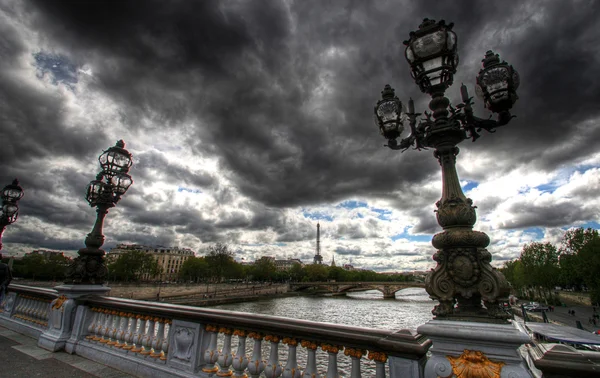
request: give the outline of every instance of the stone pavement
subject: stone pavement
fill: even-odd
[[[558,322],[564,325],[577,328],[576,321],[579,320],[585,331],[593,332],[600,329],[600,321],[596,319],[597,325],[590,324],[589,321],[593,314],[593,306],[574,305],[576,306],[570,306],[564,307],[556,305],[554,311],[550,311],[546,312],[548,319],[552,321]],[[542,316],[541,312],[527,312],[530,314],[540,317]],[[521,312],[520,305],[516,306],[520,317]],[[568,310],[574,310],[576,315],[570,315]],[[600,308],[596,307],[597,314],[600,314]]]
[[[123,378],[132,376],[76,355],[71,355],[63,351],[52,353],[37,346],[37,340],[0,326],[0,377],[38,377],[59,378],[70,377],[79,378],[90,377],[113,378]]]

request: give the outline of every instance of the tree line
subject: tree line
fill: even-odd
[[[292,281],[296,282],[323,281],[333,280],[341,282],[362,281],[368,282],[379,281],[406,281],[411,280],[412,276],[379,274],[373,271],[358,270],[348,271],[341,268],[314,264],[308,265],[294,264],[289,270],[278,270],[272,259],[262,257],[253,264],[244,265],[235,261],[233,251],[225,244],[218,243],[208,247],[204,256],[190,257],[182,264],[177,279],[182,282],[206,282],[245,281],[282,282]],[[110,279],[114,281],[141,281],[145,277],[155,277],[162,273],[156,260],[149,254],[139,251],[129,251],[120,255],[118,259],[108,266]]]
[[[337,282],[396,282],[413,281],[413,277],[409,275],[393,274],[382,274],[369,270],[346,270],[340,267],[312,264],[303,266],[299,263],[286,270],[279,270],[272,259],[266,258],[261,258],[253,264],[244,265],[235,261],[234,254],[226,244],[217,243],[206,250],[204,256],[190,257],[182,264],[177,279],[182,282],[221,282],[228,281],[297,282],[321,282],[333,280]],[[112,282],[129,282],[154,281],[163,273],[161,267],[153,256],[143,251],[132,250],[120,254],[118,258],[108,264],[109,274],[108,279]],[[20,260],[14,260],[13,271],[14,276],[39,280],[52,280],[59,281],[64,279],[66,271],[72,260],[60,254],[54,254],[48,257],[36,254],[28,254]]]
[[[558,298],[554,294],[556,286],[577,291],[584,290],[589,290],[592,303],[600,303],[600,238],[598,230],[590,228],[576,228],[566,231],[558,247],[550,243],[533,242],[524,246],[519,258],[506,262],[501,270],[513,287],[521,297],[532,299],[543,299],[552,304],[559,304]]]

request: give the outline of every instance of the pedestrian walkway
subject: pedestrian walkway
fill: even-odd
[[[23,378],[36,377],[59,378],[70,377],[79,378],[90,377],[113,378],[123,378],[132,376],[76,355],[71,355],[62,351],[53,353],[37,346],[37,340],[0,326],[0,378],[8,377]]]

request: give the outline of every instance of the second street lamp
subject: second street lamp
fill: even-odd
[[[0,213],[0,250],[2,250],[2,235],[7,226],[17,221],[19,208],[17,203],[24,195],[23,189],[21,188],[17,179],[14,179],[12,183],[4,187],[1,194],[2,202],[2,207]]]
[[[109,209],[115,206],[133,182],[128,172],[132,164],[132,156],[125,148],[125,143],[121,139],[115,145],[102,153],[98,159],[102,168],[96,179],[90,182],[87,190],[86,199],[91,206],[97,208],[97,216],[95,224],[92,230],[87,236],[85,240],[86,247],[78,251],[79,256],[74,260],[67,273],[67,282],[77,284],[103,284],[108,272],[104,259],[105,252],[100,248],[104,242],[102,231],[104,219]]]
[[[510,316],[499,308],[498,303],[508,299],[509,285],[504,276],[491,266],[491,253],[486,249],[490,241],[485,233],[471,230],[477,219],[472,200],[466,197],[462,191],[455,166],[456,158],[459,152],[457,145],[465,139],[477,140],[482,129],[493,133],[496,128],[507,124],[513,117],[509,111],[517,99],[516,90],[519,84],[518,72],[505,62],[500,62],[498,55],[489,50],[482,61],[483,67],[476,79],[476,91],[482,98],[487,109],[498,114],[497,120],[484,119],[473,116],[472,101],[465,85],[461,85],[461,96],[463,102],[453,107],[444,95],[445,90],[452,84],[458,63],[457,36],[452,30],[453,24],[425,19],[418,30],[410,33],[410,40],[403,42],[406,46],[405,56],[411,67],[411,74],[421,91],[432,96],[429,106],[432,113],[425,112],[425,119],[417,119],[421,114],[415,112],[413,99],[409,100],[407,113],[403,114],[402,105],[390,85],[386,85],[374,110],[375,121],[381,133],[388,141],[387,148],[404,151],[412,146],[419,150],[433,147],[434,155],[441,165],[443,186],[441,199],[436,203],[436,218],[443,231],[433,236],[432,243],[437,250],[433,257],[438,266],[427,276],[425,285],[430,297],[439,301],[433,312],[436,318],[453,320],[492,321],[504,322]],[[409,119],[410,135],[398,141],[404,129],[403,121]]]

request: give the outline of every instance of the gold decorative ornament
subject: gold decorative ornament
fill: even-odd
[[[284,337],[282,341],[285,344],[292,346],[297,346],[298,344],[298,340],[294,338],[288,337]]]
[[[331,353],[337,354],[339,351],[344,349],[344,347],[342,346],[327,344],[321,344],[321,349],[324,351]]]
[[[366,354],[366,350],[362,350],[357,348],[347,348],[344,350],[344,354],[351,357],[360,359],[362,356]]]
[[[236,329],[235,331],[234,329],[233,335],[236,336],[241,337],[245,337],[247,336],[247,332],[243,330],[240,330]]]
[[[276,343],[279,343],[280,339],[278,336],[272,335],[267,335],[266,337],[265,335],[265,340],[268,341]]]
[[[223,334],[228,335],[232,334],[232,330],[228,328],[224,327],[220,327],[218,331],[218,332]]]
[[[316,350],[318,347],[319,346],[315,343],[307,340],[302,340],[301,342],[301,346],[307,349]]]
[[[503,362],[491,362],[484,353],[480,351],[473,351],[466,349],[459,357],[447,356],[446,357],[451,363],[453,372],[457,378],[500,378],[502,367],[506,364]]]
[[[205,330],[208,332],[217,332],[217,327],[213,325],[206,325]]]
[[[381,352],[374,352],[372,351],[368,353],[368,359],[371,360],[382,363],[384,363],[386,362],[388,357],[385,353]]]
[[[257,332],[250,332],[247,336],[256,340],[262,340],[263,337],[262,334],[261,334]]]

